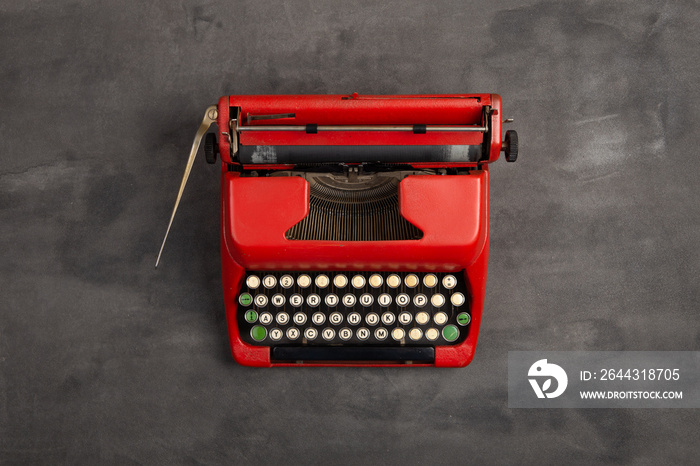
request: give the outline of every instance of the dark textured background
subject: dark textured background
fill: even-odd
[[[700,217],[698,131],[700,120],[700,6],[692,1],[484,2],[270,2],[12,1],[0,1],[0,425],[0,463],[364,463],[376,460],[395,463],[692,462],[698,452],[700,416],[696,410],[513,410],[506,407],[506,359],[508,350],[700,350]],[[218,168],[197,162],[159,270],[152,269],[192,139],[205,107],[227,93],[353,93],[499,93],[521,139],[521,160],[492,166],[492,248],[483,326],[475,360],[468,368],[455,370],[345,369],[251,369],[237,366],[230,357],[224,321],[219,259]]]

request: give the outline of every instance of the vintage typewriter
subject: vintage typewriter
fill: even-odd
[[[167,231],[171,226],[200,142],[212,123],[218,124],[218,132],[205,135],[205,157],[210,164],[221,158],[222,213],[221,248],[225,307],[233,357],[241,364],[255,366],[318,365],[465,366],[474,358],[484,299],[489,245],[489,165],[504,151],[506,160],[516,161],[518,145],[515,130],[502,134],[502,120],[501,97],[495,94],[367,96],[353,95],[295,96],[223,96],[217,105],[208,108],[194,142]]]

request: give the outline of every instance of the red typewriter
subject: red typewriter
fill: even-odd
[[[489,165],[503,152],[507,161],[516,161],[518,147],[516,131],[502,132],[502,120],[501,97],[494,94],[366,96],[356,95],[294,95],[226,96],[207,110],[193,145],[168,228],[169,232],[201,139],[214,122],[219,131],[205,135],[205,156],[210,164],[221,158],[222,211],[221,248],[225,307],[233,357],[241,364],[252,366],[421,366],[462,367],[474,357],[484,300],[489,244]]]

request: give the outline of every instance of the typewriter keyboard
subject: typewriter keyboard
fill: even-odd
[[[429,346],[458,344],[466,338],[471,320],[468,298],[463,272],[453,273],[366,272],[280,272],[248,271],[238,298],[238,322],[241,338],[251,345],[358,346],[362,345],[401,346]]]

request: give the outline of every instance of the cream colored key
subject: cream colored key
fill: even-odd
[[[249,289],[257,289],[260,285],[260,278],[254,275],[252,275],[247,278],[246,283]]]
[[[426,338],[431,341],[432,341],[436,340],[439,336],[439,332],[438,330],[434,328],[429,328],[425,333]]]
[[[438,294],[433,295],[431,298],[431,302],[433,306],[437,308],[442,307],[445,303],[445,299],[443,295],[438,293]]]
[[[294,281],[291,275],[285,275],[281,277],[279,281],[281,286],[286,289],[288,289],[292,287],[294,283]]]
[[[347,286],[348,280],[346,276],[341,274],[335,276],[333,281],[335,286],[338,288],[343,288]]]
[[[369,338],[370,334],[370,331],[366,328],[362,328],[358,329],[356,334],[359,340],[363,341]]]
[[[391,288],[397,288],[401,283],[401,279],[398,275],[394,274],[393,274],[388,277],[386,281],[388,286]]]
[[[456,286],[457,282],[455,276],[451,275],[447,275],[443,278],[442,282],[444,287],[448,289],[452,289]]]
[[[429,322],[430,318],[429,314],[426,312],[420,312],[416,314],[415,319],[418,324],[423,325],[427,324]]]
[[[321,288],[325,288],[329,285],[330,281],[327,275],[322,274],[317,276],[315,282],[317,287]]]
[[[354,288],[358,289],[363,288],[366,282],[365,278],[361,275],[355,275],[352,279],[352,284]]]
[[[465,298],[463,294],[458,292],[458,293],[453,294],[451,297],[451,301],[454,306],[460,306],[464,304],[465,300]]]
[[[410,288],[414,288],[418,285],[419,281],[418,277],[414,274],[409,274],[411,275],[406,276],[404,280],[406,286]]]
[[[304,274],[300,275],[297,279],[297,284],[302,288],[306,288],[310,286],[311,284],[311,279],[308,275]]]
[[[409,335],[410,338],[415,341],[420,340],[422,336],[422,330],[419,328],[414,328],[410,330]]]
[[[379,321],[380,320],[378,314],[371,312],[373,313],[368,313],[365,318],[366,323],[371,326],[372,326],[376,325]]]
[[[383,282],[381,275],[377,274],[372,274],[369,279],[369,283],[373,288],[377,288],[381,286]]]
[[[275,328],[271,330],[269,334],[271,339],[275,341],[276,341],[280,340],[283,336],[283,332],[279,329],[277,328]]]
[[[390,295],[386,293],[382,293],[377,299],[377,301],[382,307],[386,307],[390,305],[392,301],[392,299]]]
[[[392,330],[392,338],[397,341],[399,341],[403,339],[405,335],[405,331],[401,328],[396,328]]]
[[[359,301],[364,307],[368,307],[372,305],[374,299],[372,295],[368,293],[365,293],[360,296]]]
[[[437,285],[438,281],[437,277],[433,274],[429,274],[424,277],[423,282],[426,287],[431,288],[435,287]]]
[[[338,334],[341,339],[345,341],[349,340],[352,336],[352,331],[348,328],[341,328],[343,329],[339,330]]]
[[[433,319],[436,325],[443,325],[447,322],[448,318],[447,314],[444,312],[439,312],[434,315]]]
[[[305,330],[304,335],[307,340],[313,340],[317,337],[318,333],[317,329],[312,327],[310,327]]]
[[[277,282],[276,278],[272,275],[268,275],[263,278],[263,284],[266,288],[270,289],[276,286]]]
[[[292,340],[296,340],[300,335],[300,331],[296,328],[295,327],[291,327],[287,330],[286,334],[288,339]]]

